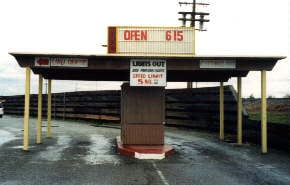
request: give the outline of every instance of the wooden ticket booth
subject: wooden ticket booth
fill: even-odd
[[[165,113],[165,87],[130,87],[129,83],[124,83],[121,88],[121,140],[124,145],[164,145],[164,135]]]

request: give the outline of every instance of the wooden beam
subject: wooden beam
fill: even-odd
[[[47,102],[47,137],[50,138],[51,136],[51,98],[52,100],[51,95],[51,79],[49,79],[48,82],[48,92],[47,99],[48,97]]]
[[[243,112],[242,103],[242,78],[240,77],[238,77],[237,80],[238,97],[237,110],[237,141],[238,145],[241,145],[242,143],[242,110]]]
[[[43,79],[42,75],[39,75],[38,84],[38,114],[37,127],[36,142],[37,144],[41,144],[42,142],[42,97],[43,83]]]
[[[261,72],[261,133],[262,149],[262,153],[264,153],[264,154],[268,152],[267,145],[267,108],[266,91],[266,72],[267,71],[263,70]]]
[[[219,105],[220,109],[220,140],[224,140],[224,89],[223,82],[220,82],[220,96],[219,103],[220,107]]]
[[[23,140],[23,149],[24,151],[28,151],[29,149],[29,116],[30,98],[30,83],[31,69],[27,67],[26,69],[25,86],[25,98],[24,115],[24,123]]]

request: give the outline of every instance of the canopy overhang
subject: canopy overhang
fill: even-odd
[[[26,68],[25,83],[25,100],[24,121],[23,144],[23,150],[28,152],[29,140],[29,113],[30,91],[30,68],[36,74],[40,74],[38,82],[38,111],[37,136],[37,143],[41,143],[42,107],[42,76],[48,80],[47,107],[47,136],[51,138],[51,104],[52,100],[51,91],[51,80],[80,80],[103,81],[129,81],[130,73],[130,61],[134,60],[137,65],[136,59],[156,59],[166,61],[167,75],[167,82],[180,82],[184,81],[191,82],[195,81],[210,82],[220,82],[219,104],[220,118],[220,139],[224,141],[224,97],[223,82],[227,81],[232,77],[238,77],[237,82],[237,144],[241,146],[242,142],[242,77],[245,77],[249,71],[261,71],[261,136],[262,153],[267,153],[267,113],[266,90],[266,71],[272,70],[278,60],[282,59],[285,57],[273,56],[209,56],[136,56],[114,55],[78,55],[56,54],[15,53],[9,53],[15,57],[19,65]],[[131,106],[142,104],[138,99],[142,96],[145,104],[149,102],[159,102],[161,109],[157,108],[154,117],[163,119],[153,123],[159,122],[160,127],[151,127],[146,124],[146,128],[148,133],[157,129],[159,135],[164,138],[162,126],[164,122],[164,106],[160,105],[164,103],[164,92],[152,97],[152,93],[145,93],[142,91],[132,91],[134,96],[130,96],[127,90],[122,91],[123,106],[124,112],[120,115],[126,120],[131,116],[130,120],[138,120],[131,122],[134,123],[151,123],[152,110],[149,108],[139,109],[143,111],[136,114],[145,115],[146,119],[142,116],[141,122],[135,116],[134,112],[131,114],[126,108],[131,107],[131,110],[138,110]],[[147,88],[147,92],[159,90],[162,88]],[[136,127],[132,127],[130,132],[136,134]],[[154,108],[155,103],[149,105]],[[138,127],[144,129],[145,127],[141,124],[143,126]],[[138,64],[147,64],[141,62]],[[130,97],[130,101],[126,100]],[[122,121],[122,127],[124,126]]]
[[[94,55],[50,54],[28,53],[9,53],[14,56],[21,67],[30,67],[34,73],[42,75],[45,79],[64,80],[74,80],[97,81],[129,81],[130,65],[130,60],[135,59],[159,59],[166,60],[167,68],[167,82],[173,82],[197,81],[199,82],[218,82],[227,81],[232,77],[246,77],[249,71],[259,71],[264,70],[271,71],[278,60],[285,58],[280,56],[162,56],[114,55]],[[37,57],[64,58],[71,58],[86,59],[88,62],[88,67],[85,68],[81,67],[41,67],[35,66],[35,60]],[[210,61],[235,61],[235,68],[231,69],[215,68],[200,68],[200,62],[205,60]]]

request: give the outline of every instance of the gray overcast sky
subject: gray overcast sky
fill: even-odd
[[[177,12],[184,8],[179,6],[177,0],[113,0],[107,1],[85,0],[0,0],[0,95],[24,94],[24,70],[19,67],[13,57],[9,56],[7,52],[27,52],[100,54],[104,54],[106,50],[100,46],[107,43],[107,26],[114,25],[172,26],[179,26],[181,22],[177,21]],[[207,25],[208,32],[197,33],[197,55],[279,55],[288,56],[289,34],[288,24],[289,20],[288,1],[284,0],[277,1],[269,0],[219,0],[212,1],[208,0],[211,4],[207,10],[211,13],[210,17],[211,21]],[[268,95],[279,97],[289,93],[289,71],[290,67],[288,59],[278,63],[272,72],[268,72]],[[121,83],[56,81],[53,84],[54,92],[81,90],[112,89],[118,89]],[[243,81],[243,96],[253,95],[260,97],[260,72],[251,72]],[[36,76],[32,75],[32,93],[36,93],[37,85]],[[169,83],[168,87],[172,88],[179,87],[185,87],[185,83]],[[231,79],[227,84],[236,84],[235,79]],[[198,86],[210,85],[203,83],[199,83]]]

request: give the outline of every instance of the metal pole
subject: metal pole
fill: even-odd
[[[196,4],[196,0],[193,0],[192,7],[191,19],[192,18],[190,25],[195,31],[195,20]],[[193,49],[193,53],[195,56],[195,32],[194,30],[193,39],[193,45],[194,43]],[[192,82],[187,82],[187,88],[192,89],[193,87]]]
[[[42,142],[42,97],[43,83],[43,79],[42,75],[39,75],[38,84],[38,114],[37,127],[37,131],[36,142],[37,144],[41,144]]]
[[[220,103],[219,101],[220,105],[220,139],[223,140],[224,140],[224,91],[223,82],[220,82]]]
[[[31,69],[28,67],[26,67],[26,71],[25,88],[25,99],[24,116],[24,124],[23,141],[23,149],[24,151],[28,151],[29,149],[29,116],[30,98],[30,81]]]
[[[48,91],[47,106],[47,137],[49,137],[50,139],[51,135],[51,79],[49,79],[48,82]]]
[[[191,23],[191,27],[195,27],[195,19],[196,5],[196,0],[193,0],[192,8],[192,12],[191,17],[192,18]]]
[[[187,82],[187,87],[188,89],[192,89],[192,82]]]
[[[64,91],[63,102],[63,120],[65,120],[65,116],[66,106],[66,96]]]
[[[54,92],[53,97],[54,97],[53,102],[53,109],[54,117],[52,118],[56,119],[56,95]]]
[[[261,137],[262,143],[262,153],[267,153],[267,108],[266,91],[266,70],[262,70],[261,73],[261,131],[262,139]]]
[[[48,80],[46,78],[45,83],[45,89],[46,87],[45,92],[47,95],[48,93]]]
[[[237,82],[238,90],[238,97],[237,114],[237,142],[240,146],[242,143],[242,88],[241,90],[242,86],[242,81],[241,77],[238,77],[237,80],[238,84]]]

